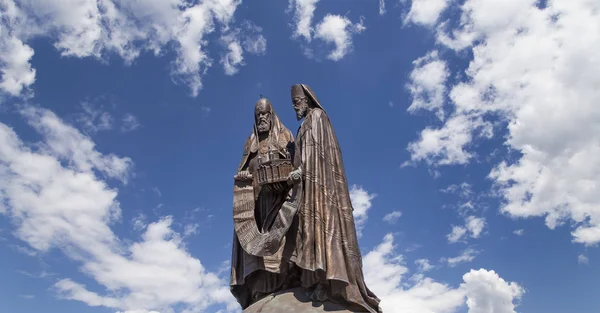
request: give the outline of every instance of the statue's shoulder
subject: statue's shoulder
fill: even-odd
[[[310,119],[313,124],[331,124],[328,114],[322,109],[320,108],[314,108],[311,113]]]
[[[321,108],[317,107],[315,108],[313,108],[311,114],[314,117],[312,118],[317,118],[326,117],[327,115]]]
[[[249,135],[245,141],[244,146],[244,154],[249,154],[251,152],[252,148],[252,142],[253,144],[252,136],[253,138],[252,134],[250,135]]]

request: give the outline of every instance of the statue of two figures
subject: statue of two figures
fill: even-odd
[[[282,124],[268,99],[262,98],[256,103],[253,131],[245,143],[243,156],[234,179],[234,235],[231,268],[231,291],[244,309],[267,295],[280,291],[299,287],[305,289],[312,301],[320,302],[329,301],[341,304],[348,310],[363,312],[381,312],[377,296],[368,289],[364,281],[361,258],[352,211],[353,211],[339,145],[328,116],[310,87],[300,84],[291,87],[292,104],[298,120],[302,122],[295,140],[291,132]]]

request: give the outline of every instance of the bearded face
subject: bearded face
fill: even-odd
[[[293,107],[296,113],[297,120],[300,120],[306,116],[308,109],[308,101],[306,97],[304,96],[300,96],[296,97],[292,98]]]
[[[255,114],[257,126],[258,133],[262,133],[270,131],[271,127],[271,120],[272,122],[270,108],[265,103],[261,103],[256,107]]]

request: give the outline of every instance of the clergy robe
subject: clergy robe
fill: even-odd
[[[241,230],[239,234],[234,231],[232,247],[230,290],[241,306],[245,308],[263,296],[281,289],[286,280],[287,264],[282,258],[283,251],[285,243],[285,239],[278,244],[278,249],[274,254],[259,256],[248,253],[240,243],[240,237],[246,238],[250,235],[248,231]],[[250,181],[234,181],[234,224],[236,215],[244,215],[252,218],[256,217],[258,231],[265,231],[262,226],[274,219],[286,198],[287,193],[279,193],[260,188],[255,179]],[[271,110],[271,127],[267,141],[270,149],[274,149],[284,158],[288,149],[293,146],[293,137],[291,132],[282,124],[269,103]],[[254,130],[244,144],[244,151],[241,162],[238,167],[238,171],[247,170],[255,176],[257,161],[259,154],[264,160],[268,155],[261,155],[259,139]],[[257,121],[255,116],[255,126]]]
[[[340,148],[329,118],[308,86],[302,85],[306,94],[316,107],[310,110],[302,123],[295,140],[294,166],[302,169],[302,180],[297,186],[298,211],[293,240],[295,244],[290,260],[301,269],[301,282],[304,287],[310,287],[320,282],[327,281],[331,300],[344,303],[351,309],[370,312],[381,312],[377,296],[368,289],[364,281],[361,255],[358,244],[349,191]]]

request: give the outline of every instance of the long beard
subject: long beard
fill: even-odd
[[[296,114],[297,120],[300,120],[305,117],[307,109],[306,107],[301,107],[300,109],[299,107],[297,111],[296,109]]]
[[[262,120],[264,121],[259,121],[258,126],[257,124],[257,129],[259,133],[268,132],[270,129],[270,123],[267,121]]]

